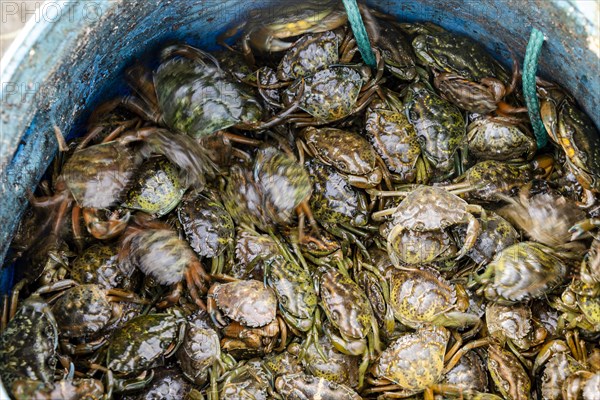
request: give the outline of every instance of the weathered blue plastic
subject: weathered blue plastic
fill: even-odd
[[[82,1],[47,2],[9,50],[1,64],[0,173],[0,261],[1,265],[17,223],[26,205],[25,191],[35,187],[58,148],[51,130],[54,124],[71,136],[82,134],[81,127],[76,123],[85,119],[84,110],[89,110],[103,100],[127,90],[121,78],[123,71],[135,58],[150,54],[166,41],[182,40],[205,49],[215,48],[215,37],[231,24],[244,18],[249,9],[272,6],[276,1],[221,0],[171,0],[96,0]],[[531,28],[536,27],[545,33],[548,40],[543,49],[540,70],[541,75],[559,82],[573,93],[598,126],[600,122],[599,99],[600,89],[599,28],[596,2],[568,0],[387,0],[368,2],[381,10],[395,15],[401,20],[428,20],[484,43],[499,60],[510,65],[510,48],[522,59]],[[4,269],[2,289],[6,290],[12,283]]]

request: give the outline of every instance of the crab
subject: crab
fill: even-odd
[[[216,331],[205,323],[196,320],[189,323],[183,341],[176,354],[184,376],[197,385],[202,386],[208,381],[209,375],[209,371],[216,375],[215,367],[222,364],[221,359],[221,350],[219,337]]]
[[[530,366],[530,363],[521,354],[543,343],[548,335],[548,331],[532,314],[531,308],[526,305],[518,304],[509,306],[493,303],[489,303],[486,308],[485,316],[486,320],[486,325],[490,336],[501,343],[506,343],[515,356],[525,365]]]
[[[202,194],[192,193],[179,204],[177,208],[178,219],[182,226],[189,243],[198,256],[212,258],[212,264],[211,273],[220,273],[225,263],[225,254],[233,252],[233,248],[235,231],[233,219],[218,200]]]
[[[516,161],[529,160],[533,157],[537,149],[537,145],[535,139],[526,124],[518,122],[513,119],[497,116],[493,117],[486,116],[473,120],[467,127],[468,152],[478,159],[489,160],[512,160]]]
[[[365,373],[371,360],[381,351],[378,326],[370,304],[366,296],[359,286],[348,276],[331,267],[320,276],[319,283],[321,301],[320,303],[330,324],[324,324],[323,327],[335,348],[342,353],[353,356],[362,355],[363,360],[359,368],[359,388],[363,386]]]
[[[439,178],[442,179],[454,173],[455,159],[459,157],[458,148],[463,142],[466,134],[464,117],[458,107],[439,96],[425,82],[419,82],[409,85],[405,90],[406,94],[404,100],[408,119],[415,129],[424,160],[428,162],[430,167],[438,171]]]
[[[324,164],[332,166],[347,177],[349,184],[359,188],[371,188],[377,186],[386,175],[387,186],[391,186],[386,165],[367,140],[362,136],[354,132],[333,128],[324,127],[324,128],[307,127],[301,131],[296,142],[301,155],[299,162],[303,163],[303,156],[304,150]]]
[[[197,256],[187,242],[181,239],[176,231],[163,222],[151,220],[149,216],[140,214],[134,218],[134,224],[130,224],[121,237],[121,250],[119,254],[119,261],[136,265],[143,273],[152,277],[161,285],[176,285],[175,290],[160,303],[160,307],[166,307],[177,302],[181,294],[181,282],[185,279],[190,294],[196,305],[202,309],[206,309],[206,305],[200,297],[200,293],[205,295],[211,280]]]
[[[533,178],[542,178],[549,175],[552,170],[553,158],[544,155],[538,157],[530,162],[519,163],[491,160],[487,160],[479,162],[470,168],[462,175],[455,179],[453,184],[439,185],[443,188],[455,194],[462,195],[468,199],[486,201],[493,201],[499,199],[504,199],[516,189],[529,183]]]
[[[167,214],[179,204],[187,188],[184,183],[180,178],[179,173],[176,166],[163,157],[158,158],[151,158],[141,165],[136,175],[135,181],[131,183],[131,186],[126,195],[122,206],[129,209],[141,211],[151,215],[157,219]]]
[[[479,81],[484,78],[489,77],[499,78],[503,83],[508,81],[508,75],[501,65],[491,56],[481,44],[467,37],[446,30],[432,23],[408,23],[400,24],[402,28],[415,36],[412,43],[415,54],[422,64],[443,71],[457,74],[472,81]]]
[[[585,190],[583,204],[593,204],[594,194],[600,192],[600,134],[591,119],[577,107],[573,99],[560,88],[553,84],[546,83],[541,87],[537,88],[541,98],[540,111],[544,125],[550,137],[564,152],[567,158],[566,166],[574,174],[578,181]]]
[[[53,381],[57,358],[57,351],[59,335],[57,323],[49,306],[38,294],[34,294],[23,302],[14,316],[0,335],[0,376],[5,388],[12,388],[14,382],[25,379],[29,379],[41,382],[48,385]]]
[[[219,44],[232,49],[224,41],[243,30],[243,34],[241,42],[242,52],[249,64],[254,65],[255,61],[251,48],[264,52],[277,52],[284,51],[292,47],[293,43],[280,40],[290,37],[298,36],[307,33],[317,33],[332,30],[343,25],[347,22],[346,13],[337,1],[328,0],[320,3],[312,2],[297,4],[284,4],[274,8],[253,10],[248,18],[239,24],[231,28],[217,38]]]
[[[222,349],[234,354],[243,355],[269,354],[274,348],[281,333],[282,342],[285,342],[286,331],[285,324],[276,314],[277,306],[277,298],[273,290],[256,280],[248,280],[244,281],[233,279],[226,283],[214,283],[211,287],[208,294],[208,311],[215,326],[223,330],[224,337],[221,343]]]
[[[494,259],[487,265],[484,273],[474,276],[469,286],[482,285],[477,291],[489,300],[508,305],[518,302],[544,297],[563,282],[568,269],[568,263],[552,248],[540,243],[524,241],[505,248],[495,255]]]
[[[106,354],[106,366],[90,364],[91,368],[100,370],[106,373],[107,381],[107,397],[110,398],[113,392],[120,393],[138,390],[148,385],[153,378],[154,374],[150,368],[164,365],[164,359],[173,356],[183,341],[186,328],[186,321],[181,315],[165,314],[148,314],[136,317],[129,321],[113,333]]]
[[[366,195],[361,191],[352,187],[345,177],[332,167],[320,163],[312,159],[304,163],[312,179],[313,193],[310,199],[310,207],[316,220],[322,225],[325,230],[341,240],[342,252],[346,252],[350,244],[355,244],[368,259],[368,252],[364,243],[369,236],[368,217],[369,209]]]
[[[284,81],[294,80],[303,76],[308,76],[332,65],[349,63],[358,49],[350,30],[337,29],[339,30],[313,34],[306,34],[300,37],[284,55],[278,65],[276,74],[278,79]]]
[[[101,243],[92,245],[86,248],[70,265],[71,278],[81,284],[97,284],[106,289],[121,289],[127,291],[131,291],[135,290],[140,282],[140,275],[135,266],[128,263],[122,263],[118,262],[119,246],[113,243],[109,244]]]
[[[531,380],[523,366],[512,352],[506,350],[497,344],[493,343],[488,347],[488,359],[487,366],[495,386],[499,392],[505,399],[518,400],[526,400],[530,398]]]
[[[558,330],[578,328],[590,332],[600,332],[600,288],[596,285],[588,285],[583,282],[578,280],[574,280],[566,287],[560,297],[551,298],[550,305],[561,313],[558,323]]]
[[[100,211],[111,207],[117,204],[132,182],[135,174],[144,158],[143,154],[154,153],[163,154],[179,168],[179,174],[184,186],[193,185],[197,187],[204,187],[206,177],[210,177],[214,172],[212,163],[207,159],[201,146],[189,137],[154,127],[146,127],[124,132],[116,129],[117,137],[110,135],[101,143],[85,147],[78,147],[66,162],[55,184],[55,192],[53,196],[39,197],[30,196],[30,202],[35,207],[57,207],[53,229],[55,236],[59,233],[67,211],[73,204],[71,217],[75,239],[79,240],[82,236],[79,222],[81,212],[88,231],[97,239],[104,240],[115,238],[123,232],[130,218],[130,212],[121,213],[117,210],[110,211],[108,220],[102,220]],[[137,151],[133,148],[132,143],[143,143],[145,151]]]
[[[109,109],[122,106],[146,120],[185,135],[191,136],[202,141],[211,140],[212,136],[223,130],[231,127],[249,130],[264,130],[281,122],[298,107],[298,103],[304,91],[304,87],[299,88],[298,98],[291,102],[290,106],[268,121],[262,121],[264,109],[249,87],[235,80],[221,69],[219,63],[212,55],[189,45],[176,44],[164,48],[161,53],[162,64],[152,73],[152,81],[147,75],[151,75],[143,65],[136,65],[129,70],[131,85],[140,97],[131,96],[119,97],[108,102],[104,107]],[[256,143],[251,138],[222,131],[229,141],[245,144]],[[202,155],[204,159],[209,158],[209,151],[205,150]]]
[[[486,341],[476,341],[460,350],[454,346],[447,353],[446,349],[451,334],[449,330],[440,326],[426,326],[413,333],[405,333],[390,343],[388,347],[372,365],[369,371],[371,375],[368,380],[374,386],[361,393],[365,396],[382,393],[381,398],[406,398],[424,392],[424,399],[434,399],[434,392],[462,396],[464,390],[460,387],[440,384],[444,374],[456,365],[462,353],[487,343]]]
[[[289,86],[283,93],[283,101],[287,111],[297,102],[300,109],[305,112],[287,114],[285,121],[293,124],[297,127],[316,126],[327,124],[344,119],[361,111],[369,105],[375,94],[381,91],[379,85],[382,79],[384,64],[378,52],[376,52],[377,68],[374,76],[369,68],[364,66],[360,67],[349,65],[336,65],[319,71],[312,75],[298,79]]]
[[[279,376],[275,382],[275,388],[278,393],[288,399],[296,398],[303,399],[344,400],[358,400],[362,397],[349,387],[345,385],[333,382],[321,377],[317,377],[300,373],[301,374],[285,375]]]
[[[527,111],[527,107],[514,107],[502,100],[515,90],[519,74],[518,62],[514,58],[513,63],[513,75],[509,86],[505,87],[504,83],[499,79],[492,77],[481,78],[479,82],[474,82],[456,73],[439,72],[434,68],[434,85],[439,92],[441,96],[467,111],[480,114],[488,114],[495,111],[502,114],[522,113]]]
[[[474,214],[479,214],[485,219],[485,210],[480,206],[469,204],[460,198],[441,188],[426,186],[420,186],[410,192],[398,191],[389,192],[370,190],[371,196],[405,196],[401,203],[397,207],[372,213],[373,220],[380,220],[387,216],[392,215],[391,229],[387,235],[387,248],[390,258],[396,267],[401,267],[402,263],[411,264],[423,263],[450,257],[461,258],[467,254],[473,247],[481,230],[480,222],[475,218]],[[446,229],[458,224],[468,223],[464,245],[457,253],[446,255],[445,251],[449,245],[438,235],[446,233]],[[422,247],[421,237],[428,238],[426,248]]]
[[[306,352],[300,361],[306,372],[318,378],[324,378],[330,381],[348,386],[354,388],[358,385],[358,381],[360,358],[359,356],[353,356],[342,353],[336,350],[330,339],[325,335],[321,335],[318,340],[318,343],[311,343],[307,348],[305,344],[291,343],[288,347],[288,351],[300,358],[302,353],[302,347],[306,348]]]
[[[256,157],[251,170],[249,166],[239,165],[231,168],[223,198],[225,208],[238,225],[242,224],[251,227],[255,226],[266,231],[272,230],[271,224],[284,225],[290,225],[295,212],[299,217],[298,234],[301,238],[304,233],[304,222],[306,218],[313,227],[316,225],[309,205],[312,189],[309,175],[303,165],[297,162],[294,157],[271,146],[267,146],[258,150]]]
[[[459,290],[445,280],[431,269],[395,269],[388,272],[389,291],[389,303],[397,320],[408,327],[417,328],[430,324],[452,327],[460,327],[471,326],[480,324],[479,315],[467,313],[465,309],[461,309],[461,304],[468,304],[468,298],[460,298],[464,290]]]
[[[589,352],[585,341],[579,338],[578,330],[565,332],[565,340],[558,339],[547,341],[537,354],[532,371],[533,376],[540,376],[539,372],[543,366],[540,382],[540,389],[543,399],[548,400],[568,399],[573,400],[578,398],[591,399],[599,393],[600,375],[600,349],[594,347]]]
[[[135,302],[145,304],[145,300],[139,298],[135,293],[117,289],[105,289],[96,284],[86,284],[75,286],[64,291],[52,306],[52,311],[57,322],[61,338],[61,348],[69,354],[84,354],[94,351],[106,343],[106,338],[101,337],[98,339],[75,345],[71,344],[71,339],[84,339],[93,338],[111,323],[120,319],[122,311],[119,302]]]
[[[390,170],[392,182],[407,183],[415,181],[419,183],[426,183],[430,171],[426,170],[429,164],[424,161],[415,129],[404,113],[404,106],[396,94],[384,89],[385,101],[378,98],[373,99],[365,113],[365,127],[367,138],[383,160],[387,168],[383,171]]]

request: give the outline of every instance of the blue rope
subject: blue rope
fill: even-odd
[[[525,56],[522,79],[523,92],[528,110],[529,117],[533,128],[536,139],[538,149],[546,146],[548,139],[546,131],[540,116],[540,108],[536,90],[536,73],[538,65],[538,61],[545,38],[543,33],[537,29],[533,27],[527,47]]]
[[[364,61],[369,67],[376,68],[376,60],[361,16],[359,10],[356,0],[342,0],[347,13],[349,22],[355,37],[359,50]]]

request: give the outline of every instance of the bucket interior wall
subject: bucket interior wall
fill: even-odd
[[[2,110],[0,142],[0,234],[0,263],[3,259],[19,219],[26,206],[26,190],[35,188],[57,150],[52,128],[55,124],[71,138],[84,133],[83,123],[87,117],[86,112],[105,100],[128,91],[127,84],[122,80],[123,70],[140,57],[153,57],[166,41],[183,41],[207,50],[215,49],[217,35],[246,17],[251,9],[273,5],[278,1],[207,0],[203,1],[159,1],[104,0],[95,2],[66,2],[62,9],[60,3],[52,2],[59,11],[42,8],[39,25],[30,25],[27,34],[12,51],[12,58],[2,66]],[[431,21],[455,32],[467,35],[484,44],[492,54],[506,65],[510,66],[510,49],[522,60],[531,28],[536,27],[545,33],[548,40],[544,45],[540,66],[540,74],[561,84],[571,91],[598,126],[600,122],[599,102],[600,82],[597,17],[585,13],[574,2],[566,0],[387,0],[368,2],[373,6],[404,21]],[[5,293],[13,283],[9,269],[3,269],[0,289]]]

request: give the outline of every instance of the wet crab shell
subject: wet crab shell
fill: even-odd
[[[367,181],[363,183],[364,185],[375,186],[381,181],[381,172],[377,167],[377,154],[375,150],[367,140],[362,136],[354,132],[333,128],[326,127],[318,129],[314,127],[307,127],[300,134],[308,146],[315,152],[315,156],[324,163],[332,166],[342,173],[348,175],[362,177]]]
[[[181,202],[178,208],[178,216],[191,247],[197,254],[203,257],[214,258],[221,254],[233,240],[235,232],[234,227],[234,223],[230,215],[221,204],[203,197],[199,196],[192,199],[187,199]]]
[[[404,389],[415,391],[421,391],[438,382],[442,376],[446,346],[450,336],[450,331],[442,327],[431,326],[412,333],[406,334],[395,340],[380,356],[374,365],[374,375],[385,378],[399,385]]]
[[[172,59],[163,63],[154,74],[154,80],[158,100],[166,125],[177,131],[182,132],[197,138],[203,137],[242,122],[253,122],[261,119],[263,112],[262,108],[251,93],[241,84],[232,80],[216,65],[210,65],[213,61],[208,59],[206,63],[193,61],[186,59]]]
[[[390,283],[390,302],[396,317],[404,324],[410,327],[415,328],[419,327],[426,323],[432,322],[436,317],[452,308],[456,302],[456,292],[454,288],[440,276],[429,270],[395,270],[391,272]]]
[[[464,355],[460,360],[459,363],[446,373],[443,382],[460,388],[463,390],[475,390],[481,392],[487,391],[488,385],[488,381],[487,370],[480,356],[473,349]]]
[[[371,322],[374,317],[369,301],[364,292],[351,278],[342,274],[337,269],[330,269],[320,277],[320,284],[321,304],[330,322],[339,330],[343,337],[356,339],[365,338],[371,328]]]
[[[416,176],[416,165],[421,153],[421,149],[417,137],[416,131],[405,115],[399,111],[386,108],[385,103],[379,99],[375,98],[370,104],[365,114],[365,129],[367,134],[367,138],[384,161],[389,170],[394,174],[393,179],[403,182],[413,182]]]
[[[177,352],[177,358],[185,376],[196,384],[202,385],[207,382],[208,374],[208,369],[220,357],[220,344],[219,337],[213,329],[200,327],[195,325],[190,325],[187,330],[185,337],[181,346]]]
[[[149,275],[156,279],[159,284],[168,285],[180,282],[183,278],[186,270],[191,262],[197,257],[186,241],[179,238],[177,233],[169,229],[149,229],[136,232],[131,239],[128,248],[127,261],[132,264],[137,266],[145,275]]]
[[[310,375],[302,374],[294,374],[292,375],[283,375],[277,378],[275,385],[277,392],[282,395],[287,399],[301,400],[308,399],[337,400],[357,400],[362,398],[359,395],[347,386],[335,383],[323,378],[318,378]]]
[[[293,158],[273,147],[264,147],[257,152],[253,170],[254,180],[259,187],[262,194],[264,206],[271,220],[277,223],[285,224],[290,222],[291,217],[298,205],[309,198],[313,190],[310,177],[306,169]]]
[[[277,70],[277,77],[281,80],[287,81],[296,79],[300,77],[314,73],[321,69],[337,63],[339,59],[338,50],[338,37],[334,32],[329,31],[319,34],[307,34],[300,37],[284,55],[279,64]]]
[[[394,225],[401,225],[407,229],[417,231],[427,231],[443,229],[462,222],[467,213],[467,202],[443,189],[429,186],[420,186],[409,194],[399,205],[393,215],[393,219]]]
[[[407,264],[416,264],[427,263],[435,261],[441,261],[450,259],[456,256],[458,248],[453,237],[445,231],[429,231],[423,232],[407,230],[398,231],[393,229],[388,236],[389,257],[396,265]]]
[[[139,156],[127,147],[115,142],[109,142],[77,150],[67,161],[63,169],[63,174],[66,184],[78,205],[82,207],[101,208],[107,208],[115,204],[128,186],[141,160]]]
[[[312,280],[308,272],[299,265],[292,262],[288,262],[278,257],[269,264],[267,272],[267,282],[276,294],[281,308],[294,317],[304,320],[310,319],[314,312],[317,305],[317,297]],[[307,329],[312,325],[308,324]]]
[[[47,384],[53,381],[56,362],[55,356],[58,343],[58,337],[57,324],[47,303],[38,296],[34,295],[24,301],[19,309],[0,336],[0,377],[5,387],[11,387],[13,382],[20,379],[31,379],[41,381]]]
[[[178,332],[178,319],[172,315],[164,314],[149,314],[136,317],[129,321],[114,333],[108,346],[107,367],[114,372],[126,374],[139,372],[162,364],[162,357],[170,346],[176,341]]]
[[[213,291],[213,296],[219,308],[225,315],[233,320],[238,322],[245,326],[253,328],[261,327],[273,321],[276,317],[277,305],[277,298],[271,289],[264,286],[261,282],[254,280],[248,280],[244,281],[237,281],[218,285]]]
[[[73,287],[67,290],[56,302],[52,307],[61,335],[70,338],[80,337],[93,334],[97,332],[107,325],[112,316],[112,307],[105,294],[103,289],[98,285],[94,284],[87,284]]]
[[[164,157],[148,160],[141,167],[135,180],[135,184],[129,189],[123,206],[134,210],[138,210],[152,215],[157,218],[161,217],[167,214],[178,205],[186,189],[179,177],[179,172],[175,166]]]
[[[532,298],[540,298],[558,286],[564,280],[567,270],[567,266],[554,250],[542,244],[533,242],[521,242],[503,249],[486,267],[494,272],[494,278],[486,284],[485,294],[487,298],[508,303],[528,300]]]
[[[83,251],[71,264],[71,278],[82,284],[98,284],[106,289],[119,288],[126,290],[133,290],[139,283],[139,275],[134,266],[129,263],[122,263],[118,261],[118,255],[119,249],[116,244],[94,244]]]
[[[353,108],[359,96],[363,84],[363,80],[360,74],[355,70],[349,67],[339,66],[322,70],[310,76],[303,78],[304,83],[298,79],[284,94],[284,98],[291,99],[295,97],[294,92],[300,89],[300,85],[304,84],[304,91],[300,100],[300,108],[307,112],[320,121],[334,121],[345,117],[351,114]]]

